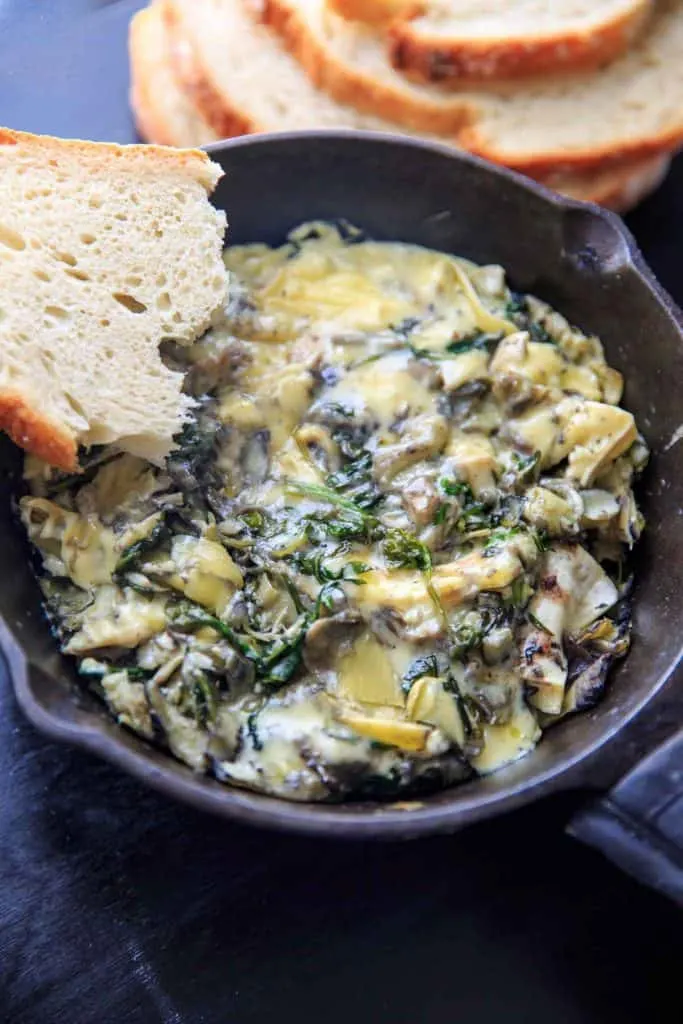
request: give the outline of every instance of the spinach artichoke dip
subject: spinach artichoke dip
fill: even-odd
[[[186,390],[196,398],[195,412],[163,468],[106,447],[86,452],[79,476],[66,476],[29,457],[20,515],[42,559],[41,578],[49,617],[63,648],[122,725],[167,747],[178,759],[225,782],[300,801],[393,796],[445,786],[503,766],[531,752],[550,723],[597,701],[612,661],[628,651],[630,623],[624,559],[644,526],[631,487],[648,454],[631,414],[621,408],[622,376],[607,365],[599,339],[583,334],[540,300],[509,291],[501,266],[482,266],[416,246],[368,241],[350,227],[302,225],[280,249],[255,243],[226,250],[232,292],[224,320],[188,350],[168,349],[165,359],[186,372]]]

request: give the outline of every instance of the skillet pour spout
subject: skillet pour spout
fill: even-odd
[[[563,788],[609,782],[619,732],[648,704],[646,715],[681,661],[683,633],[683,444],[670,444],[683,419],[676,383],[683,379],[683,318],[645,265],[630,234],[617,217],[592,206],[567,200],[513,173],[437,144],[374,133],[322,131],[247,137],[210,146],[211,155],[227,172],[214,195],[214,204],[228,212],[230,243],[281,243],[290,229],[307,220],[346,220],[376,239],[404,241],[504,267],[514,288],[540,296],[585,331],[596,333],[604,342],[608,362],[622,372],[626,383],[625,406],[636,416],[654,456],[639,495],[649,527],[635,554],[634,641],[630,655],[614,670],[604,699],[594,709],[568,719],[547,733],[533,754],[495,774],[404,804],[367,802],[336,805],[291,804],[264,795],[231,788],[198,774],[111,721],[96,699],[77,684],[73,668],[59,653],[43,614],[27,543],[11,507],[21,483],[20,457],[8,442],[0,445],[2,476],[0,519],[6,565],[0,584],[0,641],[19,704],[37,728],[53,737],[68,740],[110,760],[161,791],[207,811],[249,823],[312,834],[360,838],[404,838],[453,830]]]

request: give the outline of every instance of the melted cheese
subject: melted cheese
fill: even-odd
[[[191,392],[210,389],[165,473],[133,457],[96,453],[104,461],[89,484],[62,480],[31,459],[26,472],[33,496],[22,500],[22,517],[51,577],[50,608],[58,617],[68,654],[97,653],[104,695],[117,719],[148,737],[153,715],[174,754],[197,770],[211,770],[222,780],[294,799],[336,799],[352,793],[392,792],[438,774],[445,786],[473,770],[485,774],[526,754],[539,740],[541,723],[566,711],[569,644],[617,601],[617,590],[593,555],[633,543],[642,525],[630,487],[643,458],[632,416],[617,407],[623,381],[605,362],[601,345],[532,297],[519,302],[506,288],[503,271],[414,246],[345,239],[327,224],[302,227],[278,250],[260,244],[227,250],[232,290],[225,323],[215,325],[189,354]],[[602,645],[624,640],[612,625]]]

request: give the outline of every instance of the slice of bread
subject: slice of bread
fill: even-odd
[[[490,159],[535,175],[551,172],[562,165],[573,169],[599,167],[607,161],[644,158],[677,148],[683,141],[683,0],[659,0],[656,10],[637,42],[627,53],[600,70],[589,73],[559,74],[526,82],[491,83],[486,91],[469,87],[457,91],[413,83],[392,67],[386,54],[383,34],[329,13],[323,0],[262,0],[262,19],[275,29],[315,83],[336,98],[366,112],[376,112],[412,129],[452,135],[457,144]],[[219,9],[222,0],[214,0],[214,8]]]
[[[384,117],[361,113],[353,106],[338,102],[315,87],[295,59],[282,48],[276,35],[249,14],[248,0],[161,0],[168,29],[176,72],[183,88],[202,117],[221,138],[243,134],[313,128],[338,127],[394,132],[397,125]]]
[[[596,203],[621,214],[627,213],[657,188],[666,176],[670,165],[670,156],[658,155],[640,160],[615,164],[585,173],[567,173],[558,172],[545,176],[542,181],[546,186],[571,198]]]
[[[330,82],[316,81],[315,74],[308,77],[290,54],[284,51],[275,35],[257,22],[258,10],[250,17],[248,0],[165,0],[164,5],[169,22],[175,27],[177,68],[184,87],[206,119],[220,136],[252,131],[285,130],[310,127],[346,127],[394,131],[398,125],[421,134],[451,134],[464,123],[463,117],[453,113],[454,101],[447,93],[432,103],[435,88],[410,84],[402,75],[390,68],[383,55],[384,64],[401,87],[401,91],[390,98],[381,82],[374,96],[371,76],[364,76],[364,90],[359,93],[352,79],[350,89],[323,88]],[[406,106],[410,94],[420,98],[420,102],[412,119]],[[429,103],[431,115],[421,120],[416,114]],[[311,71],[310,64],[305,58],[302,62],[306,71]],[[307,37],[301,34],[300,40],[305,46]]]
[[[68,141],[2,129],[0,135],[0,308],[3,344],[0,353],[0,425],[21,446],[61,469],[75,470],[79,445],[109,443],[160,463],[189,412],[190,400],[181,393],[182,375],[168,370],[159,356],[159,344],[165,337],[188,345],[209,326],[213,315],[226,299],[227,278],[221,257],[225,218],[206,201],[222,172],[202,151]]]
[[[655,6],[653,0],[493,0],[483,3],[479,0],[425,0],[416,16],[395,19],[389,28],[390,54],[394,66],[424,81],[437,82],[501,79],[570,70],[597,68],[623,53],[637,36]],[[366,9],[375,6],[372,1],[363,5]]]
[[[131,79],[130,100],[139,134],[148,141],[163,145],[184,147],[201,146],[217,140],[219,136],[192,105],[176,80],[171,59],[170,40],[160,4],[156,1],[149,8],[139,11],[131,20],[129,30],[129,48]]]
[[[211,131],[174,75],[170,51],[170,34],[163,18],[160,4],[156,2],[150,9],[137,15],[131,26],[131,66],[136,119],[143,136],[152,142],[162,141],[181,146],[197,133]],[[574,198],[596,202],[620,212],[627,211],[658,185],[668,168],[669,158],[660,156],[646,160],[616,164],[604,169],[581,174],[556,172],[546,178],[545,184]],[[248,120],[248,114],[229,100],[229,119],[235,124]],[[188,73],[193,80],[201,76],[190,69]]]

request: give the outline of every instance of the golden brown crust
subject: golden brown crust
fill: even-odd
[[[159,0],[153,0],[151,6],[138,12],[131,20],[129,30],[129,49],[131,80],[130,102],[139,134],[149,142],[172,146],[182,146],[202,136],[207,142],[216,137],[186,96],[175,79],[168,33]]]
[[[668,157],[658,157],[641,160],[625,159],[602,163],[583,171],[561,163],[550,165],[534,177],[551,187],[577,198],[596,202],[620,211],[635,204],[640,196],[634,187],[649,170],[655,161],[659,168],[668,162]],[[182,60],[183,83],[192,82],[197,87],[192,90],[193,106],[198,107],[197,98],[204,97],[205,107],[197,112],[208,122],[207,111],[214,109],[214,125],[220,124],[223,131],[231,135],[246,134],[260,129],[244,117],[239,111],[227,106],[229,98],[219,93],[201,66],[191,46],[175,51],[176,61]],[[147,129],[146,137],[156,138],[163,128],[163,96],[154,97],[149,90],[145,94],[134,97],[138,110],[143,107],[142,116],[146,118]],[[176,41],[180,42],[181,25],[173,10],[172,0],[156,0],[166,14],[168,27],[174,30]]]
[[[328,9],[347,20],[360,22],[378,27],[386,27],[393,21],[399,18],[405,19],[411,15],[419,13],[421,4],[412,0],[356,0],[326,0],[326,5]]]
[[[474,125],[464,130],[459,140],[462,147],[479,156],[537,178],[558,171],[585,173],[603,168],[616,166],[626,162],[635,162],[658,156],[670,155],[683,144],[683,126],[646,139],[624,141],[618,148],[607,146],[573,152],[562,150],[552,151],[514,158],[498,150],[484,139]]]
[[[683,125],[645,137],[572,151],[565,149],[538,151],[523,156],[501,151],[481,130],[477,101],[464,91],[462,96],[432,86],[411,94],[386,82],[377,82],[371,73],[339,61],[309,27],[300,12],[286,0],[262,0],[261,19],[276,31],[317,87],[327,92],[339,102],[422,133],[439,135],[463,148],[492,161],[528,174],[536,178],[562,168],[580,173],[588,173],[608,165],[630,160],[635,161],[671,152],[683,143]]]
[[[670,160],[669,155],[650,157],[646,160],[625,162],[620,165],[583,175],[555,173],[542,180],[545,185],[573,198],[597,203],[619,213],[624,213],[631,209],[658,187],[668,171]]]
[[[69,432],[44,416],[28,404],[26,398],[17,392],[3,391],[0,395],[0,430],[5,431],[18,446],[60,469],[72,472],[78,468],[76,439]]]
[[[625,51],[644,25],[652,10],[652,3],[631,9],[610,23],[594,27],[587,31],[566,32],[542,39],[505,38],[502,34],[500,39],[456,41],[415,31],[414,18],[396,19],[388,28],[389,57],[394,67],[422,83],[459,84],[464,81],[479,82],[526,77],[548,72],[590,70],[600,67]]]
[[[463,96],[457,100],[447,93],[442,100],[438,94],[412,92],[377,80],[369,73],[358,67],[351,67],[337,62],[321,44],[315,33],[311,31],[299,11],[280,0],[263,0],[261,19],[278,34],[289,51],[298,61],[316,87],[327,93],[339,103],[426,134],[435,134],[454,139],[457,133],[471,122],[476,115],[476,108]]]
[[[113,143],[96,143],[77,139],[69,140],[48,136],[43,136],[2,128],[0,132],[0,145],[20,145],[31,148],[37,152],[50,157],[70,153],[85,161],[96,161],[99,165],[105,156],[119,157],[125,154],[127,166],[132,166],[137,160],[141,171],[157,169],[165,173],[173,169],[186,171],[211,189],[222,174],[220,168],[201,150],[194,148],[180,149],[157,145],[121,145]]]

